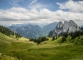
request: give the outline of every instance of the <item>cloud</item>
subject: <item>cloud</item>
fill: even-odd
[[[36,1],[37,3],[37,0],[33,0],[30,4],[31,5],[35,3]]]
[[[4,21],[2,20],[7,21],[35,21],[39,19],[47,19],[49,17],[47,16],[50,11],[50,13],[52,12],[47,9],[43,9],[40,11],[38,11],[35,9],[28,10],[24,8],[20,8],[14,7],[13,8],[6,10],[0,10],[0,19],[1,17],[0,21]]]
[[[80,4],[78,0],[78,3],[77,1],[75,2],[70,0],[70,1],[65,2],[64,4],[62,3],[58,3],[59,7],[60,5],[60,10],[55,11],[51,11],[45,8],[43,8],[39,10],[35,9],[35,8],[30,10],[25,8],[19,7],[14,7],[10,9],[4,10],[0,10],[0,24],[7,25],[15,24],[20,23],[29,23],[42,24],[46,24],[54,22],[62,21],[66,21],[73,20],[78,24],[80,25],[83,24],[83,9],[80,8],[80,10],[78,7],[74,7],[74,4],[81,7],[81,5],[83,2],[82,0]],[[63,9],[67,9],[70,11],[63,11]],[[69,4],[69,5],[67,4],[70,3],[71,2],[73,3]],[[76,9],[78,10],[73,10],[75,9],[74,8]],[[73,5],[72,7],[71,4]],[[73,8],[74,9],[70,9],[72,8]],[[67,7],[66,5],[67,5],[68,5]],[[70,7],[68,6],[71,5],[70,6]]]
[[[60,7],[58,8],[62,9],[66,9],[73,12],[83,12],[83,1],[78,1],[74,2],[73,0],[70,0],[65,3],[60,3],[62,4],[58,3],[57,3]]]

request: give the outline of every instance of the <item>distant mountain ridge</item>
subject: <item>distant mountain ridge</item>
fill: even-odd
[[[50,31],[53,30],[57,23],[58,22],[54,22],[54,23],[49,24],[43,27],[41,27],[38,25],[33,25],[29,24],[25,25],[21,24],[23,25],[18,25],[20,24],[10,26],[9,29],[11,29],[13,31],[18,33],[27,38],[35,38],[43,36],[47,36]]]
[[[52,22],[54,23],[51,23],[43,27],[44,33],[46,37],[50,31],[54,30],[54,29],[57,24],[57,22]]]
[[[70,33],[73,32],[80,30],[78,26],[74,21],[70,20],[69,22],[65,21],[63,22],[65,23],[59,22],[58,23],[53,31],[50,31],[48,36],[52,36],[50,37],[55,36],[61,35],[66,32]]]

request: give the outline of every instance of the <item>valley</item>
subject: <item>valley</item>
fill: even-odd
[[[22,36],[17,33],[16,33],[5,27],[1,26],[0,27],[1,28],[2,28],[0,31],[0,60],[83,60],[83,31],[81,30],[69,33],[66,33],[66,32],[61,35],[55,36],[54,35],[52,36],[53,33],[55,33],[54,31],[51,35],[51,38],[50,36],[46,37],[48,36],[40,37],[35,39],[31,38],[33,39],[26,38]],[[60,25],[63,25],[58,23],[56,26],[58,28],[55,28],[55,30],[64,31],[59,29],[63,28],[61,27],[65,27]],[[77,24],[73,24],[73,26],[76,30],[77,27],[75,25]],[[71,28],[72,26],[68,27],[66,28]],[[69,30],[72,31],[72,30],[73,29]],[[5,31],[6,29],[6,33]]]
[[[28,40],[29,39],[23,38],[19,38],[19,40],[18,40],[15,38],[10,37],[5,35],[1,33],[0,34],[0,59],[3,60],[83,60],[83,44],[78,43],[78,44],[73,43],[69,42],[69,36],[67,39],[68,41],[63,42],[65,43],[60,43],[60,41],[62,38],[63,37],[59,37],[53,41],[52,38],[48,38],[48,41],[40,42],[42,43],[38,44]],[[80,36],[80,37],[83,41],[83,37],[82,39],[83,36]]]

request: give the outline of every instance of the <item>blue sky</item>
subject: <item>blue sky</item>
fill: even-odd
[[[46,7],[44,7],[52,11],[54,11],[59,9],[59,6],[56,4],[58,2],[59,3],[67,2],[68,0],[0,0],[0,9],[8,9],[13,7],[22,7],[27,9],[32,9],[30,8],[31,5],[34,5],[36,4],[39,3],[39,4],[46,5]],[[73,1],[79,1],[79,0],[73,0]],[[81,1],[81,0],[80,0]],[[41,8],[41,7],[40,8]]]
[[[42,25],[43,24],[48,24],[54,22],[65,21],[74,20],[78,25],[82,25],[83,23],[82,24],[83,20],[83,16],[82,18],[83,14],[83,6],[82,8],[83,4],[83,0],[0,0],[0,24],[3,25],[8,26],[14,24],[30,23],[34,24],[38,24]]]
[[[47,5],[47,7],[44,7],[50,10],[54,11],[58,9],[58,5],[55,3],[59,2],[59,3],[67,1],[68,0],[0,0],[0,9],[8,9],[14,7],[21,7],[25,8],[30,9],[30,5],[34,5],[38,3],[43,5]]]

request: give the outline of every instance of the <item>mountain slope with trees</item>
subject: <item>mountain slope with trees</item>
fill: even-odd
[[[10,35],[16,36],[16,38],[18,38],[22,37],[20,34],[16,33],[5,27],[0,25],[0,32],[8,36],[12,36]]]

